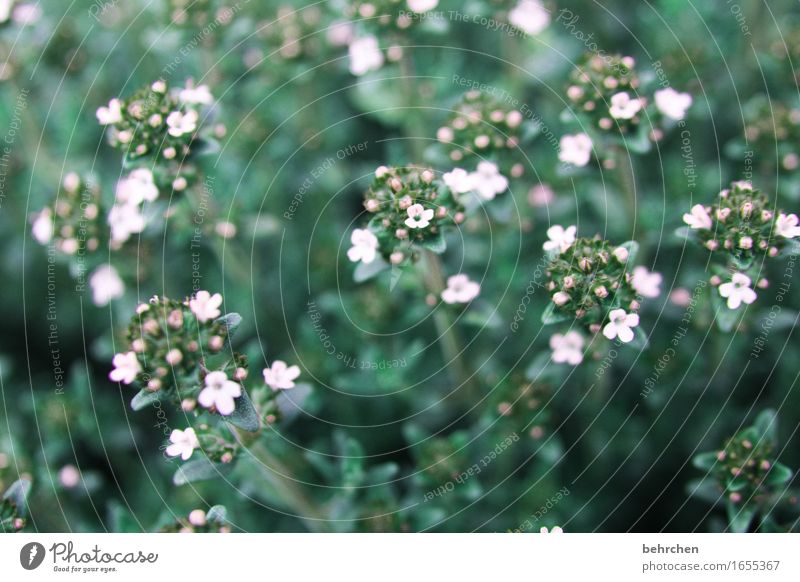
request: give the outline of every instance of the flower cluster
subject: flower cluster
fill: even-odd
[[[284,4],[278,7],[273,21],[264,23],[257,28],[256,35],[262,39],[269,48],[270,59],[280,58],[288,60],[295,60],[311,54],[317,54],[320,49],[320,37],[317,33],[320,29],[324,13],[318,4],[299,9],[288,4]]]
[[[436,8],[439,0],[356,0],[348,3],[345,12],[345,16],[353,21],[357,21],[367,28],[375,30],[386,29],[397,31],[406,30],[420,20],[415,15],[423,14]]]
[[[414,245],[435,249],[443,244],[442,231],[445,227],[464,222],[463,208],[452,192],[437,179],[431,169],[416,166],[398,167],[381,166],[375,172],[375,180],[365,195],[364,207],[372,216],[366,229],[355,229],[351,237],[352,246],[348,251],[348,257],[352,262],[372,263],[378,254],[393,264],[399,264],[419,257]]]
[[[547,270],[549,279],[546,287],[551,294],[552,303],[543,316],[545,323],[574,318],[594,335],[601,331],[606,338],[627,343],[634,339],[634,330],[639,324],[638,311],[642,297],[653,297],[659,294],[660,275],[648,272],[645,268],[631,269],[629,264],[634,260],[635,242],[616,246],[598,236],[591,238],[576,238],[576,228],[572,226],[566,228],[556,225],[547,230],[549,239],[543,246],[552,255]],[[583,339],[577,331],[551,337],[554,361],[577,365],[583,358]]]
[[[209,372],[204,363],[209,356],[220,353],[226,343],[228,328],[225,321],[219,319],[222,297],[218,294],[211,295],[205,291],[198,291],[194,298],[183,302],[155,296],[149,303],[140,304],[128,328],[129,351],[114,355],[114,369],[110,374],[111,380],[125,384],[136,384],[150,392],[157,392],[190,411],[198,403],[207,408],[214,408],[222,415],[233,412],[233,400],[240,395],[238,382],[246,377],[247,371],[241,356],[237,356],[221,371]]]
[[[634,59],[628,56],[588,54],[571,74],[570,83],[567,89],[567,97],[575,109],[589,115],[594,121],[593,125],[607,131],[617,125],[621,131],[626,132],[638,124],[640,114],[645,105],[645,100],[638,95],[640,81],[634,70]]]
[[[227,519],[227,512],[224,506],[215,506],[210,508],[207,512],[202,509],[195,509],[190,512],[186,518],[178,520],[160,529],[161,533],[230,533],[231,529]]]
[[[466,93],[448,120],[437,132],[437,140],[446,146],[451,160],[455,162],[475,162],[488,158],[493,160],[504,170],[516,178],[524,173],[524,166],[512,160],[509,154],[519,147],[524,116],[522,112],[480,91],[474,90]]]
[[[64,177],[61,187],[52,205],[45,208],[35,215],[32,226],[32,235],[37,242],[44,245],[52,241],[56,250],[67,255],[79,255],[98,249],[102,238],[100,223],[101,208],[100,203],[100,191],[96,182],[90,178],[83,178],[72,172]]]
[[[180,178],[187,180],[193,177],[194,169],[186,163],[199,141],[198,133],[200,121],[207,108],[213,105],[214,99],[206,85],[194,86],[190,83],[183,89],[169,89],[165,81],[160,80],[136,92],[127,99],[114,98],[105,106],[98,108],[96,114],[99,124],[109,127],[108,136],[111,145],[124,151],[128,161],[149,160],[164,174],[164,182],[171,184]]]
[[[777,461],[775,435],[777,431],[774,411],[768,410],[759,415],[753,425],[745,428],[729,439],[721,450],[697,455],[693,461],[695,466],[706,471],[709,478],[714,482],[717,495],[725,500],[732,529],[736,531],[746,531],[762,501],[783,488],[792,475],[792,470]]]
[[[793,172],[800,168],[800,151],[797,144],[800,140],[800,108],[795,107],[791,108],[780,102],[761,97],[747,104],[743,109],[745,116],[745,125],[744,136],[747,142],[742,147],[760,154],[759,160],[763,165],[775,167],[773,163],[763,163],[774,161],[776,155],[781,169],[787,172]]]

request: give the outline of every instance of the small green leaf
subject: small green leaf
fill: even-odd
[[[357,283],[361,283],[373,278],[383,271],[389,268],[389,264],[380,258],[375,258],[372,262],[368,263],[359,262],[354,271],[354,281]]]
[[[626,345],[632,348],[639,350],[644,350],[648,347],[649,343],[647,334],[642,328],[637,326],[638,327],[633,328],[634,336],[633,340]]]
[[[423,242],[422,242],[421,246],[426,249],[437,254],[441,254],[444,253],[447,247],[446,241],[442,233],[440,231],[436,236]]]
[[[713,505],[719,503],[722,497],[720,490],[715,479],[706,478],[695,480],[690,482],[687,488],[687,491],[690,496],[695,497]]]
[[[727,506],[727,512],[729,525],[729,529],[735,533],[747,533],[756,513],[756,507],[745,504],[741,506],[728,501]]]
[[[208,511],[206,515],[207,520],[211,522],[215,522],[220,524],[227,523],[227,511],[224,505],[216,505],[211,507]]]
[[[233,312],[224,315],[216,319],[215,323],[223,324],[227,329],[227,333],[228,339],[232,338],[238,329],[242,321],[242,317],[237,313]]]
[[[277,395],[275,399],[275,403],[281,415],[281,419],[285,422],[292,420],[298,413],[302,411],[303,405],[313,390],[311,385],[306,383],[301,383],[289,390],[281,390]]]
[[[139,411],[149,406],[160,399],[160,393],[157,391],[153,391],[145,389],[141,389],[132,399],[130,405],[134,411]]]
[[[741,314],[738,309],[730,309],[725,301],[720,297],[718,292],[712,292],[712,305],[715,309],[717,326],[722,331],[727,333],[733,330],[739,320]]]
[[[694,456],[692,460],[693,466],[697,468],[702,470],[707,471],[711,470],[717,462],[717,452],[706,452]]]
[[[189,461],[180,466],[175,473],[173,477],[173,483],[178,486],[194,482],[212,479],[224,474],[228,472],[231,464],[214,463],[205,457],[198,459]]]
[[[793,471],[788,467],[780,463],[775,463],[771,468],[764,480],[765,485],[773,487],[779,487],[783,485],[791,479],[793,475]]]
[[[541,321],[544,325],[548,325],[571,320],[571,316],[565,313],[555,311],[556,307],[554,303],[550,302],[542,314]]]
[[[777,442],[777,428],[778,424],[776,411],[773,409],[766,409],[757,416],[753,424],[753,429],[758,433],[758,440],[763,440],[767,444],[775,445]]]
[[[27,508],[27,500],[32,484],[30,480],[26,479],[19,479],[11,484],[3,496],[3,500],[7,500],[14,504],[16,510],[19,515],[25,515]]]
[[[251,432],[255,432],[259,430],[260,426],[260,421],[258,415],[246,390],[242,386],[242,392],[241,396],[235,399],[235,410],[229,415],[224,417],[225,420],[242,429]]]

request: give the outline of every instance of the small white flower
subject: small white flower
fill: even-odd
[[[353,75],[360,76],[365,74],[370,71],[379,69],[384,64],[384,57],[379,46],[377,38],[371,34],[352,41],[349,47],[350,71]]]
[[[53,220],[51,212],[49,208],[45,208],[37,214],[32,223],[32,235],[37,242],[43,245],[49,243],[53,235]]]
[[[455,168],[450,172],[443,174],[443,181],[454,194],[463,194],[473,190],[473,183],[470,174],[465,170],[461,168]]]
[[[753,303],[757,296],[754,290],[750,288],[751,284],[751,279],[747,276],[741,273],[734,273],[730,282],[724,283],[719,286],[719,292],[720,296],[727,299],[727,306],[731,309],[737,309],[742,303],[749,304]]]
[[[617,337],[624,343],[628,343],[633,340],[634,336],[633,328],[639,325],[639,315],[634,313],[628,314],[622,309],[615,309],[610,312],[609,317],[610,322],[606,324],[602,332],[605,337],[611,340]]]
[[[550,348],[552,349],[552,360],[557,363],[567,363],[574,366],[580,364],[583,359],[583,349],[585,341],[582,335],[576,331],[571,331],[566,334],[554,334],[549,341]]]
[[[444,302],[449,304],[464,303],[468,303],[480,294],[480,285],[476,282],[471,281],[466,274],[458,274],[448,277],[447,288],[441,292],[441,297]]]
[[[98,121],[101,125],[112,125],[122,121],[122,117],[121,104],[120,100],[115,98],[110,100],[107,107],[101,107],[97,109],[96,114]]]
[[[487,161],[483,161],[479,163],[475,172],[470,173],[469,178],[472,183],[472,189],[476,191],[481,198],[485,200],[490,200],[494,199],[496,195],[505,191],[508,187],[508,179],[501,175],[496,164]]]
[[[553,526],[549,532],[547,526],[544,526],[540,528],[540,533],[548,533],[559,534],[563,533],[563,529],[559,526]]]
[[[685,116],[686,112],[692,103],[692,96],[687,93],[681,93],[670,87],[655,92],[654,98],[657,109],[665,116],[677,121],[682,120]]]
[[[208,291],[202,290],[197,292],[195,296],[188,301],[190,309],[199,322],[204,322],[219,317],[221,313],[219,309],[222,303],[223,297],[218,293],[211,295]]]
[[[24,3],[16,6],[13,11],[12,17],[15,23],[21,26],[31,25],[37,22],[41,18],[42,10],[38,4],[28,3]]]
[[[408,218],[405,220],[405,224],[410,228],[424,228],[428,226],[434,215],[434,209],[426,209],[420,204],[418,203],[411,206],[407,209]]]
[[[140,204],[144,201],[153,202],[158,196],[159,192],[154,182],[154,178],[152,173],[149,169],[143,168],[139,168],[132,171],[129,175],[118,182],[116,188],[116,196],[117,202],[135,205]]]
[[[298,378],[301,372],[297,365],[288,366],[284,361],[279,360],[275,360],[269,368],[263,369],[263,375],[265,383],[272,388],[273,391],[289,389],[295,386],[294,380]]]
[[[168,456],[175,457],[180,456],[184,461],[189,459],[192,455],[194,450],[200,447],[199,441],[193,428],[190,427],[184,430],[175,429],[171,432],[169,440],[172,444],[167,447],[165,451]]]
[[[9,20],[14,2],[14,0],[0,0],[0,23],[3,23]]]
[[[126,384],[131,384],[142,369],[140,365],[135,352],[129,351],[130,352],[116,354],[112,361],[115,368],[109,373],[109,377],[112,381],[119,382]]]
[[[645,266],[637,266],[633,271],[631,280],[631,284],[636,292],[643,297],[654,298],[660,296],[660,285],[663,279],[662,275],[655,272],[650,272]]]
[[[609,112],[612,117],[616,119],[623,119],[627,120],[633,118],[642,108],[642,101],[639,99],[631,99],[630,95],[626,92],[621,92],[611,96],[610,103]]]
[[[790,214],[788,215],[781,213],[775,223],[775,231],[778,236],[791,239],[800,236],[800,226],[798,226],[799,220],[797,214]]]
[[[208,408],[215,407],[218,413],[224,416],[230,415],[235,410],[235,404],[234,399],[241,396],[241,387],[239,383],[229,380],[224,371],[214,371],[206,375],[205,380],[205,386],[198,396],[198,401],[203,407]]]
[[[709,214],[703,205],[697,204],[691,208],[691,212],[683,214],[683,221],[693,229],[710,229],[712,226],[712,220]]]
[[[378,239],[372,232],[367,229],[355,229],[351,236],[351,242],[353,246],[347,251],[347,255],[350,261],[355,262],[361,261],[366,264],[370,263],[375,259],[378,246]]]
[[[509,13],[508,17],[511,24],[518,29],[530,35],[536,35],[543,31],[550,24],[550,15],[547,9],[537,0],[520,0],[516,6]]]
[[[584,133],[573,135],[566,135],[561,138],[559,144],[559,160],[565,163],[570,163],[576,166],[581,167],[587,165],[591,158],[592,148],[593,144],[588,135]]]
[[[110,210],[108,216],[108,223],[111,229],[111,236],[112,242],[118,245],[128,240],[132,234],[139,233],[143,231],[145,227],[145,219],[137,205],[129,204],[115,204]]]
[[[419,13],[424,13],[428,11],[433,10],[438,4],[438,0],[408,0],[407,3],[409,9],[414,12]]]
[[[183,103],[193,105],[195,104],[208,105],[213,102],[213,97],[207,85],[201,85],[196,87],[188,86],[179,92],[179,100]]]
[[[106,305],[112,300],[121,297],[124,293],[125,288],[123,282],[115,268],[109,264],[99,266],[89,277],[89,283],[92,289],[93,301],[96,306],[102,306]]]
[[[547,251],[557,251],[561,253],[565,251],[575,242],[577,229],[574,225],[570,226],[565,229],[559,225],[554,225],[547,230],[547,235],[550,240],[544,243],[543,249]]]
[[[166,120],[169,135],[177,137],[194,132],[197,128],[198,114],[194,109],[186,112],[174,111],[169,114]]]

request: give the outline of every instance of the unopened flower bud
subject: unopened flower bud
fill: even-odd
[[[380,204],[378,200],[372,198],[365,201],[364,206],[367,211],[372,213],[377,212],[380,208]]]
[[[553,295],[552,299],[554,303],[558,306],[562,306],[566,304],[566,303],[570,301],[570,296],[566,293],[562,292],[558,292]]]
[[[375,177],[379,179],[384,177],[389,171],[387,167],[382,165],[378,167],[375,171]]]
[[[186,398],[181,401],[181,409],[185,412],[190,412],[194,410],[196,406],[196,400],[190,398]]]
[[[201,509],[196,509],[191,511],[188,517],[189,523],[197,527],[206,525],[206,513]]]
[[[421,179],[424,183],[429,184],[433,181],[434,177],[434,173],[430,170],[424,170],[421,174]]]
[[[395,191],[395,192],[399,192],[403,187],[402,181],[398,178],[394,177],[390,179],[388,183],[391,189]]]
[[[181,351],[177,349],[171,349],[166,355],[165,360],[172,366],[176,365],[182,361],[183,355]]]
[[[233,378],[238,381],[242,381],[246,379],[248,376],[248,371],[246,368],[242,367],[237,367],[233,375]]]
[[[413,201],[411,197],[407,195],[405,196],[404,196],[399,200],[398,205],[401,210],[405,210],[407,209],[412,205]]]
[[[740,208],[740,213],[742,217],[747,219],[751,216],[753,209],[753,204],[749,201],[742,204]]]
[[[401,264],[405,257],[404,253],[397,251],[393,252],[390,256],[390,262],[395,265]]]
[[[609,293],[605,286],[600,285],[602,286],[595,287],[594,292],[597,297],[602,299],[607,297]]]
[[[208,343],[209,347],[212,351],[219,351],[224,346],[224,341],[222,337],[218,335],[215,335],[210,338]]]
[[[569,289],[573,287],[574,287],[575,283],[574,277],[570,275],[567,276],[563,278],[563,286],[565,289]]]
[[[612,252],[617,260],[623,263],[627,261],[629,256],[629,252],[627,248],[623,247],[618,247]]]
[[[753,245],[753,241],[751,237],[747,236],[744,236],[739,239],[739,244],[738,246],[743,249],[751,249]]]

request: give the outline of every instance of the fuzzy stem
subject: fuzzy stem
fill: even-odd
[[[470,375],[463,357],[463,343],[454,324],[450,314],[445,308],[435,309],[434,320],[438,333],[443,357],[447,366],[453,382],[464,389],[463,396],[469,403],[473,403],[479,394],[474,377]],[[422,257],[421,268],[426,290],[438,298],[445,288],[445,284],[440,260],[438,255],[429,250],[425,250]]]
[[[303,522],[310,531],[316,533],[330,531],[324,512],[312,501],[308,498],[297,481],[290,478],[291,472],[260,440],[256,440],[250,444],[245,446],[250,452],[263,466],[263,472],[267,479],[287,505],[298,513],[297,517]]]

